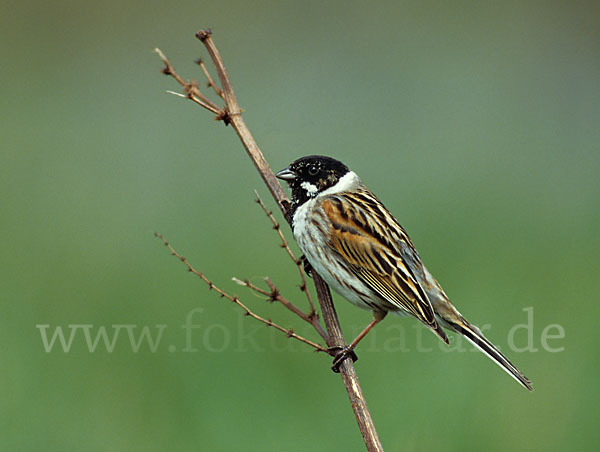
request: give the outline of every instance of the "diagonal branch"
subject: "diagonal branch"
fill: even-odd
[[[217,71],[226,105],[221,113],[217,113],[217,118],[223,121],[227,125],[231,124],[241,141],[246,151],[278,205],[287,221],[291,224],[290,208],[290,202],[245,123],[228,74],[220,54],[212,39],[212,32],[208,30],[201,30],[196,35],[206,48]],[[340,372],[350,399],[353,410],[368,452],[383,451],[362,391],[352,362],[347,359],[342,362]],[[314,272],[313,279],[321,309],[328,333],[327,345],[331,348],[336,347],[345,347],[345,342],[329,289],[318,273]],[[177,78],[171,65],[161,52],[158,52],[166,66],[163,71],[167,74],[172,76],[181,84],[181,77]],[[214,113],[209,104],[204,103],[203,107]],[[194,100],[194,92],[190,98],[197,103],[202,99]]]
[[[218,293],[221,297],[229,300],[243,309],[244,315],[249,316],[268,326],[285,333],[287,337],[295,339],[308,345],[315,349],[317,351],[328,353],[328,350],[316,343],[297,334],[291,329],[287,329],[275,323],[270,319],[266,319],[256,314],[240,301],[238,297],[231,295],[219,288],[202,273],[194,269],[194,268],[185,257],[179,254],[161,234],[155,232],[155,236],[160,239],[163,243],[176,258],[186,265],[188,271],[194,274],[204,281],[208,285],[209,290],[213,290]]]

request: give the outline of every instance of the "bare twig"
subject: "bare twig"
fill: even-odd
[[[201,105],[205,108],[217,114],[217,119],[223,120],[226,125],[231,124],[239,137],[247,153],[264,181],[287,221],[291,224],[289,200],[264,157],[243,119],[231,82],[221,56],[212,39],[212,32],[208,30],[201,30],[195,35],[204,45],[208,52],[217,71],[226,105],[221,113],[214,112],[209,106]],[[383,451],[363,394],[352,362],[346,358],[340,367],[340,371],[358,424],[368,452]],[[345,343],[328,286],[317,273],[313,271],[313,279],[321,309],[328,333],[327,345],[332,348],[344,347]],[[157,51],[165,64],[164,74],[172,75],[183,87],[187,86],[176,73],[162,52]]]
[[[267,297],[271,301],[278,302],[303,320],[312,325],[321,337],[327,342],[328,336],[319,322],[318,317],[317,317],[311,313],[306,314],[294,304],[283,296],[280,291],[268,277],[264,279],[271,291],[267,291],[253,284],[248,280],[241,280],[237,278],[233,278],[233,281],[240,285],[244,286],[257,293]]]
[[[200,66],[204,73],[206,78],[207,78],[207,86],[213,89],[218,96],[225,100],[223,92],[215,83],[211,76],[202,59],[200,58],[196,60],[196,63]]]
[[[165,65],[162,71],[165,75],[171,76],[184,88],[185,95],[169,91],[170,94],[173,94],[190,99],[199,105],[217,115],[217,119],[222,119],[224,113],[224,109],[220,108],[200,92],[196,82],[187,82],[180,77],[164,54],[160,49],[156,48],[154,49]]]
[[[268,209],[260,197],[257,191],[255,190],[256,201],[261,207],[273,225],[273,229],[278,233],[282,243],[282,248],[284,248],[291,259],[298,268],[301,279],[301,284],[300,289],[304,292],[310,306],[311,311],[310,315],[317,315],[314,306],[311,294],[308,288],[305,274],[301,260],[296,258],[282,232],[280,224],[275,218],[272,211]]]
[[[244,315],[249,316],[268,326],[285,333],[287,337],[295,339],[312,347],[317,351],[328,353],[328,350],[316,343],[297,334],[291,329],[287,329],[275,323],[270,319],[266,319],[256,314],[240,301],[237,296],[233,296],[220,289],[201,272],[197,271],[184,256],[180,255],[161,234],[155,232],[155,236],[160,239],[163,243],[176,258],[186,265],[188,271],[194,274],[203,280],[208,285],[209,290],[213,290],[223,298],[227,299],[234,303],[244,310]]]

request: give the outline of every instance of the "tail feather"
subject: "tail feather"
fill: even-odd
[[[452,329],[461,334],[476,347],[490,358],[518,382],[530,391],[534,391],[531,381],[512,364],[481,332],[478,328],[468,322],[463,317],[461,322],[450,322],[446,319],[445,323]]]
[[[437,318],[443,326],[447,327],[462,335],[477,348],[485,354],[517,381],[527,389],[533,391],[532,382],[512,364],[483,334],[478,328],[467,321],[450,302],[448,298],[439,284],[424,265],[420,265],[421,272],[416,272],[416,276],[425,289],[435,311]]]
[[[434,333],[443,341],[449,346],[450,342],[445,332],[438,321],[436,321],[434,325],[429,325],[429,326]]]

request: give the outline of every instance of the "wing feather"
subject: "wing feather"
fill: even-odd
[[[392,306],[406,311],[433,328],[437,327],[433,309],[427,296],[403,256],[402,247],[414,248],[411,241],[397,222],[372,194],[365,190],[354,193],[342,193],[325,198],[322,202],[321,206],[325,215],[332,225],[329,244],[347,263],[358,278]],[[411,256],[416,255],[411,249]]]

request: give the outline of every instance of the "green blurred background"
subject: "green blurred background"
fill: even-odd
[[[218,298],[176,261],[152,234],[157,230],[222,288],[240,295],[253,310],[315,338],[314,334],[289,315],[231,282],[231,276],[248,277],[258,284],[266,274],[299,303],[297,275],[253,199],[253,188],[274,205],[234,134],[194,104],[163,93],[177,84],[160,74],[161,64],[151,48],[159,46],[184,76],[202,78],[192,60],[206,55],[193,33],[211,26],[233,81],[248,124],[274,170],[302,155],[320,153],[340,158],[360,174],[411,234],[424,260],[464,315],[478,325],[490,325],[489,335],[534,382],[535,391],[529,394],[479,353],[442,351],[436,338],[408,319],[388,318],[359,349],[358,373],[385,450],[590,450],[598,446],[598,310],[600,163],[600,4],[595,1],[546,2],[338,1],[54,2],[5,0],[0,7],[2,71],[1,98],[0,224],[3,241],[1,257],[1,450],[358,451],[363,447],[343,385],[329,369],[330,360],[241,315],[240,309]],[[154,353],[145,342],[135,353],[123,329],[110,353],[102,342],[90,353],[80,328],[67,353],[57,343],[46,353],[38,325],[49,325],[46,333],[73,325],[92,325],[92,339],[100,326],[136,325],[135,336],[147,325],[155,338],[158,324],[166,326]],[[533,307],[532,345],[538,351],[510,351],[508,339],[510,328],[527,322],[526,307]],[[370,315],[336,299],[347,338],[369,321]],[[566,337],[547,340],[558,352],[545,351],[541,339],[546,326],[559,323]],[[186,316],[200,327],[191,331],[192,352],[184,352]],[[514,344],[526,348],[527,332],[519,328]]]

